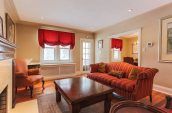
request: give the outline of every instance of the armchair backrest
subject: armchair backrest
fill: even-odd
[[[27,75],[28,75],[28,69],[27,65],[26,60],[22,59],[15,59],[15,71],[18,72],[23,73]]]
[[[134,64],[134,61],[133,57],[124,57],[123,61],[130,64]]]

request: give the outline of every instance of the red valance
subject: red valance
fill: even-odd
[[[121,39],[116,39],[112,38],[111,41],[111,48],[121,49],[120,50],[121,52],[123,45],[123,44]]]
[[[64,32],[51,30],[41,29],[39,29],[38,32],[38,37],[39,45],[44,48],[45,46],[45,44],[52,46],[59,45],[63,46],[67,46],[70,45],[70,48],[73,49],[75,45],[75,34],[73,33]]]

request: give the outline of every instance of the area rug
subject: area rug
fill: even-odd
[[[56,98],[55,93],[51,94],[41,95],[37,98],[38,104],[39,113],[71,113],[71,110],[70,112],[69,107],[65,100],[62,98],[60,103],[59,101],[58,105],[56,102]],[[166,109],[165,108],[165,98],[162,100],[158,101],[158,98],[155,97],[158,97],[154,94],[155,95],[154,98],[155,96],[153,103],[151,103],[149,102],[149,98],[147,97],[143,99],[142,99],[139,101],[147,105],[151,105],[159,108],[167,112],[168,113],[172,113],[172,110]],[[82,109],[81,109],[80,113],[104,113],[104,103],[102,102],[95,104],[88,107],[86,107]],[[112,105],[120,101],[121,100],[113,99],[112,101]]]
[[[55,94],[49,94],[47,95],[42,95],[38,97],[37,102],[38,100],[38,105],[39,113],[71,113],[71,110],[70,112],[69,107],[65,100],[62,97],[61,102],[57,103],[59,104],[56,103]],[[102,102],[95,104],[88,107],[86,107],[82,109],[81,109],[80,113],[104,113],[104,109],[103,106],[104,106],[103,102]]]

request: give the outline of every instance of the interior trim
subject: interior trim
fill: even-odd
[[[16,48],[15,44],[10,43],[5,39],[0,37],[0,60],[2,60],[14,58],[15,52],[15,48]]]
[[[160,92],[165,94],[170,95],[172,94],[172,89],[167,87],[161,86],[162,85],[153,84],[153,90]]]

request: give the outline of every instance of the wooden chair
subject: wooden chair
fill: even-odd
[[[133,57],[124,57],[123,61],[125,62],[133,65],[134,64],[134,60]]]
[[[16,83],[16,94],[17,92],[17,88],[20,87],[25,87],[27,89],[28,86],[30,89],[30,94],[31,98],[33,97],[33,93],[34,85],[38,83],[42,82],[42,87],[44,90],[44,80],[42,75],[40,75],[39,70],[39,68],[33,69],[28,69],[26,61],[22,59],[15,59],[14,61],[15,65],[14,63],[15,67],[15,75],[16,81],[15,79]]]

